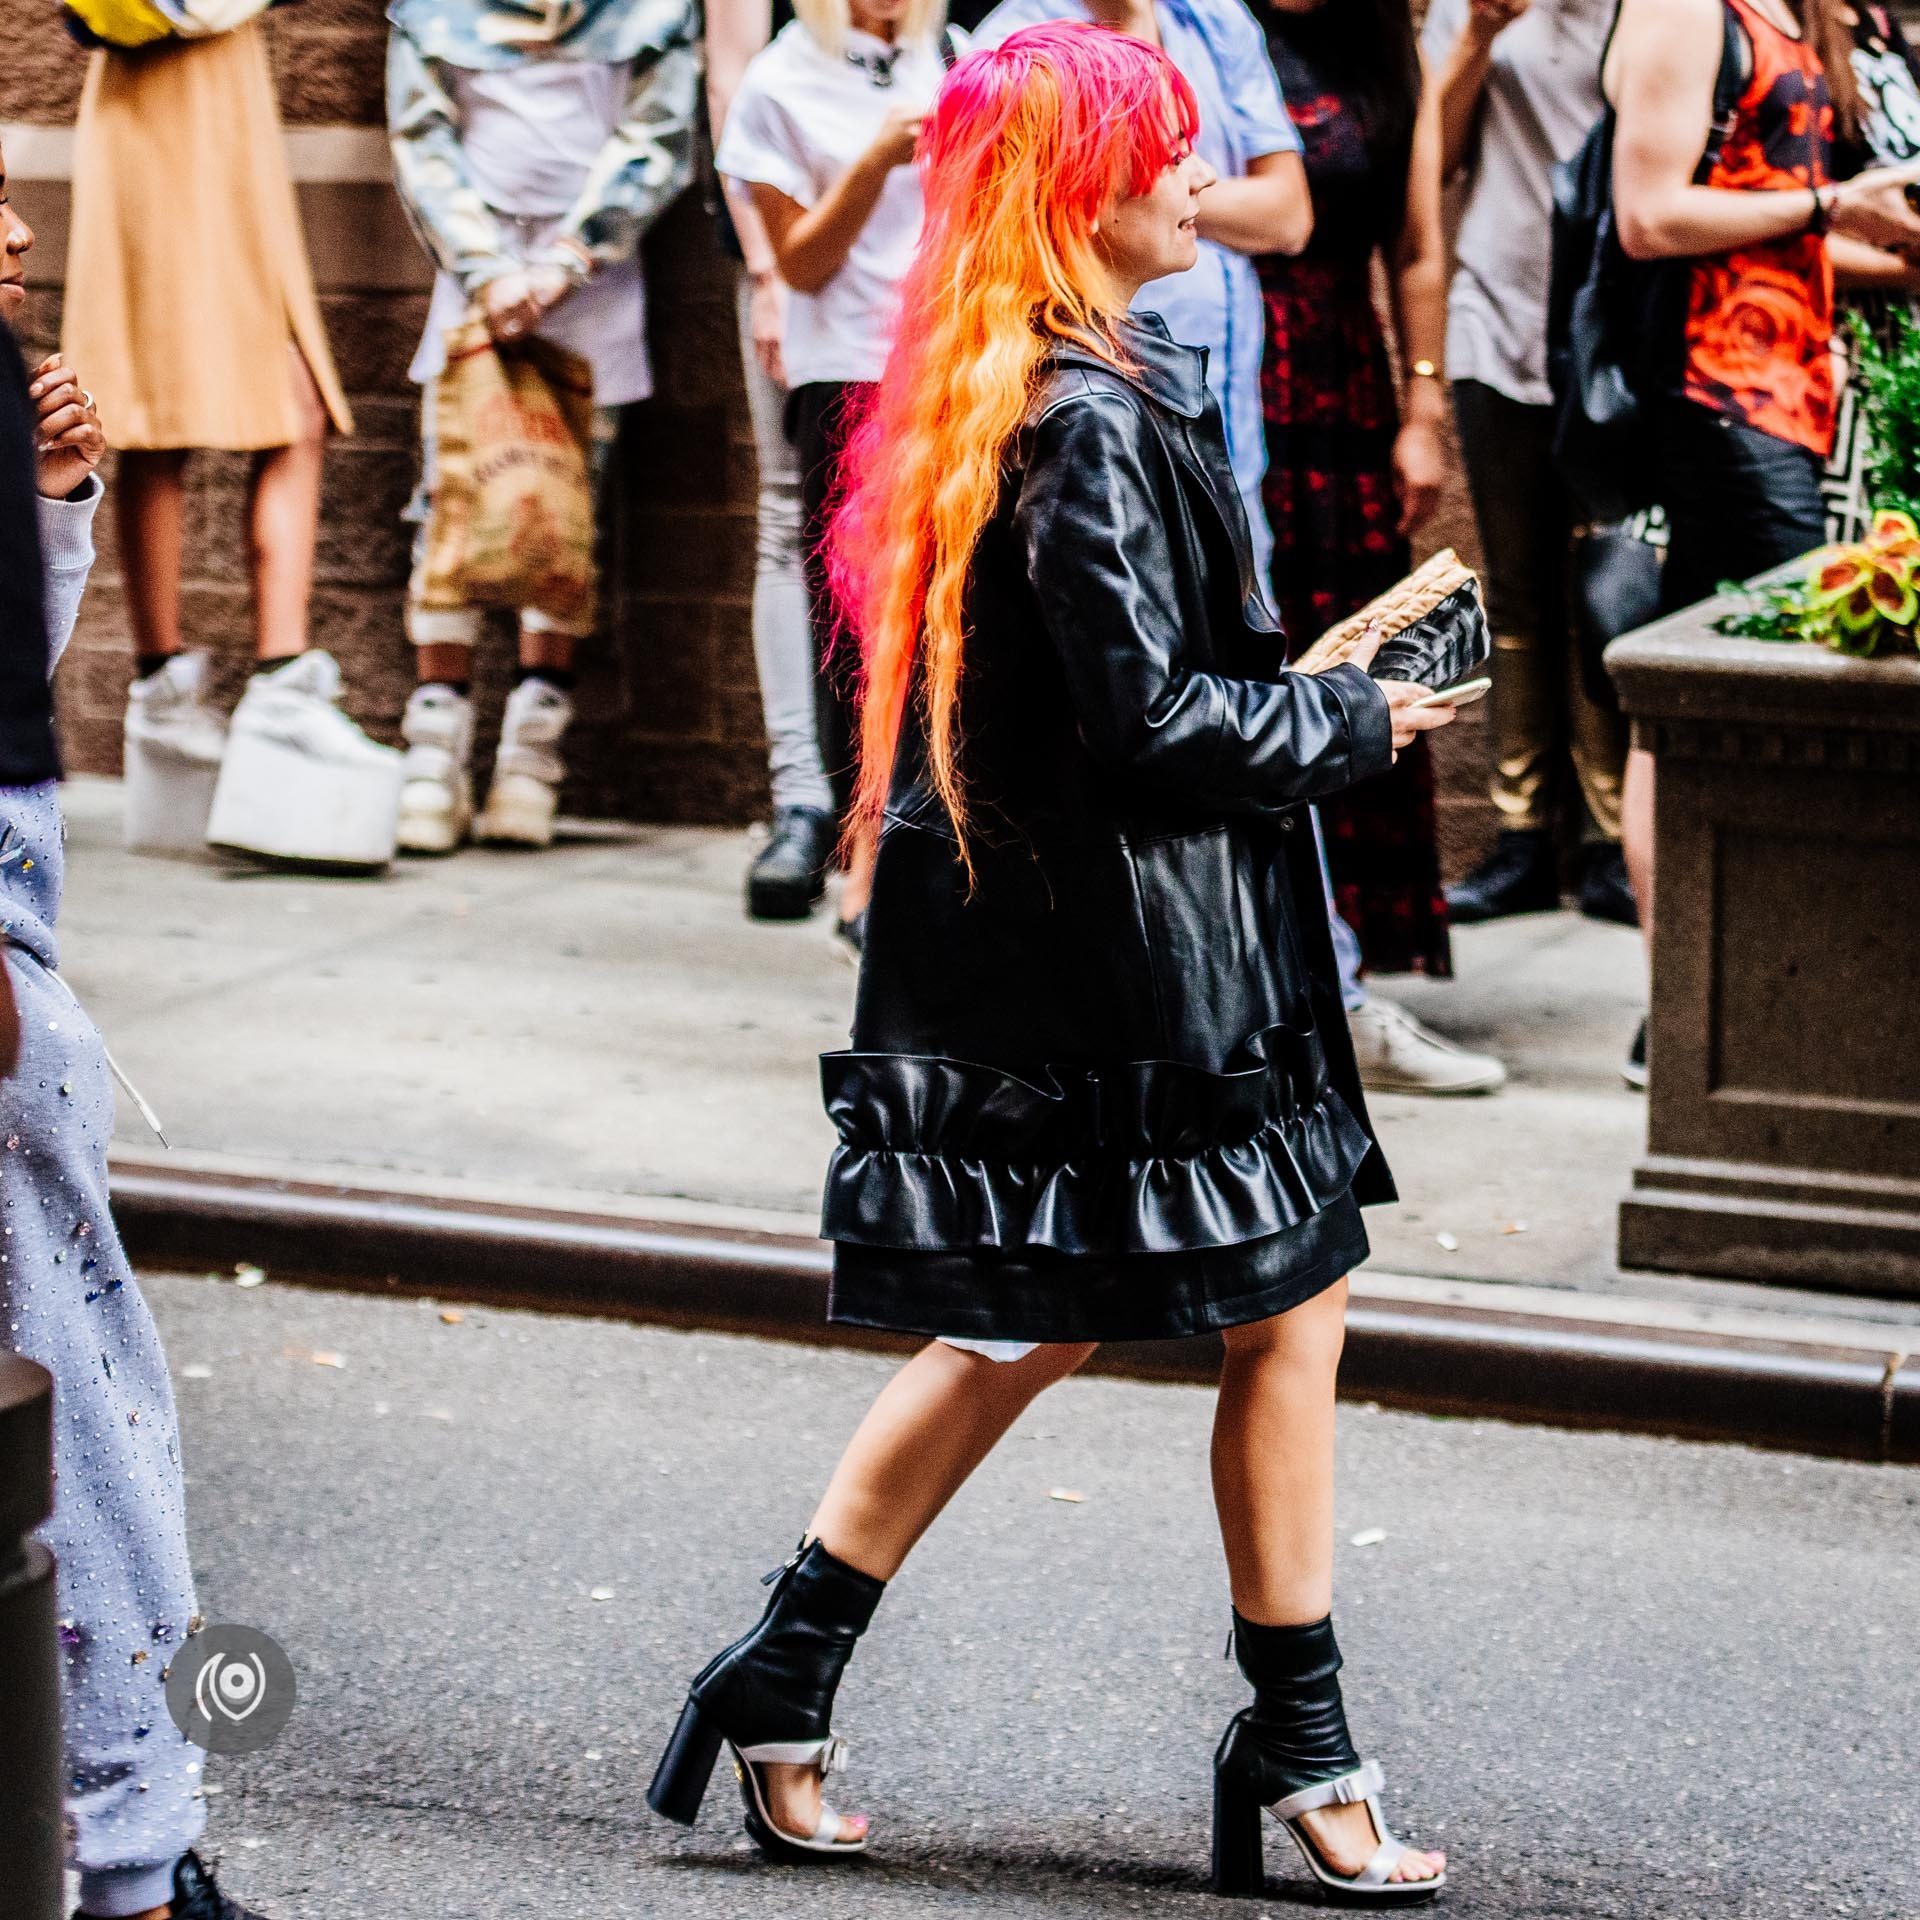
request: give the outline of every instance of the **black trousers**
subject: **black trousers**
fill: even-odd
[[[1725,580],[1739,581],[1812,551],[1827,541],[1825,508],[1820,489],[1822,461],[1808,449],[1752,428],[1698,403],[1677,398],[1665,402],[1656,419],[1656,448],[1670,537],[1661,590],[1662,611],[1672,611],[1711,596]]]
[[[858,757],[858,697],[860,664],[855,637],[838,629],[821,548],[829,523],[840,462],[849,433],[873,390],[870,382],[810,382],[794,388],[789,396],[786,425],[800,462],[803,563],[813,641],[818,732],[824,766],[839,812],[844,817],[851,799]]]

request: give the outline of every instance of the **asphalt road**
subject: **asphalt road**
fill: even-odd
[[[203,1612],[270,1630],[293,1655],[302,1701],[282,1742],[265,1756],[212,1761],[212,1842],[230,1890],[277,1920],[592,1920],[980,1915],[1286,1914],[1308,1897],[1276,1835],[1265,1902],[1214,1902],[1204,1891],[1209,1754],[1243,1689],[1221,1655],[1227,1604],[1204,1478],[1210,1394],[1108,1379],[1068,1383],[1039,1405],[952,1509],[888,1596],[840,1696],[855,1765],[840,1801],[876,1815],[875,1855],[826,1875],[769,1868],[745,1847],[723,1777],[690,1835],[647,1814],[643,1787],[690,1672],[759,1610],[758,1574],[784,1556],[841,1441],[891,1363],[863,1354],[473,1309],[450,1325],[434,1306],[161,1276],[148,1284],[180,1381]],[[1919,1917],[1920,1473],[1654,1440],[1446,1421],[1343,1408],[1338,1618],[1356,1738],[1388,1767],[1390,1810],[1408,1837],[1447,1846],[1457,1874],[1442,1913],[1502,1920]]]

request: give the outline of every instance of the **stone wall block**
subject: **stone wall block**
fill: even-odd
[[[710,607],[701,599],[647,603],[622,602],[616,632],[626,694],[626,730],[636,739],[652,743],[682,737],[703,741],[714,740],[713,655],[713,619]]]
[[[345,442],[330,450],[325,472],[317,577],[330,584],[372,587],[394,592],[403,588],[408,574],[413,529],[400,518],[414,487],[417,466],[411,451]]]
[[[329,124],[379,126],[384,124],[385,33],[383,24],[357,28],[307,28],[288,18],[275,18],[271,28],[274,73],[281,117],[288,125]]]
[[[662,508],[677,512],[690,508],[725,508],[740,499],[733,491],[727,415],[721,406],[680,404],[663,397],[630,407],[619,444],[619,494],[630,518],[647,517]]]
[[[0,0],[0,31],[7,55],[0,63],[0,120],[60,126],[71,122],[77,112],[88,56],[63,28],[55,7],[23,0]]]
[[[428,302],[426,295],[398,294],[381,297],[358,293],[330,293],[321,295],[323,318],[341,381],[349,394],[363,397],[377,394],[417,415],[416,391],[405,378],[425,322]]]
[[[622,530],[620,550],[626,563],[624,589],[636,602],[651,603],[663,600],[707,602],[720,597],[746,598],[750,594],[753,571],[751,518],[742,513],[662,513],[632,514]]]

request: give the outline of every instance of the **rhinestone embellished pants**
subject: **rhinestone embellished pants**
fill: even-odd
[[[83,1911],[105,1917],[139,1912],[170,1899],[172,1867],[204,1826],[199,1752],[180,1736],[165,1707],[162,1677],[194,1614],[174,1403],[159,1339],[107,1209],[107,1144],[113,1121],[113,1088],[98,1031],[49,968],[62,853],[55,788],[0,789],[0,901],[7,939],[4,957],[22,1021],[20,1068],[0,1085],[0,1343],[48,1368],[54,1379],[56,1509],[42,1536],[58,1560],[69,1812]]]

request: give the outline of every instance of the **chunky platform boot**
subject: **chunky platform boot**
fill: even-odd
[[[1255,1703],[1234,1716],[1216,1754],[1212,1870],[1215,1893],[1259,1898],[1264,1892],[1262,1811],[1280,1820],[1327,1897],[1355,1905],[1430,1899],[1445,1883],[1444,1873],[1426,1880],[1395,1882],[1390,1877],[1407,1848],[1387,1828],[1377,1800],[1385,1779],[1377,1762],[1361,1762],[1349,1737],[1337,1675],[1342,1663],[1329,1618],[1306,1625],[1274,1628],[1249,1622],[1234,1613],[1234,1643],[1240,1669],[1255,1689]],[[1320,1852],[1301,1817],[1321,1807],[1360,1802],[1368,1807],[1378,1844],[1364,1868],[1350,1876],[1337,1872]]]
[[[832,1706],[841,1675],[886,1586],[845,1564],[814,1539],[768,1577],[774,1588],[763,1617],[749,1633],[719,1654],[693,1681],[685,1705],[647,1793],[649,1807],[680,1824],[693,1824],[721,1746],[729,1747],[742,1793],[747,1833],[770,1858],[809,1863],[865,1852],[867,1838],[839,1839],[840,1814],[824,1803],[811,1834],[793,1834],[775,1826],[763,1768],[771,1764],[812,1765],[824,1779],[846,1765],[847,1743],[831,1731]]]
[[[794,806],[777,809],[769,839],[749,868],[746,887],[747,913],[755,919],[785,920],[806,918],[824,894],[837,836],[833,814],[822,809]]]

